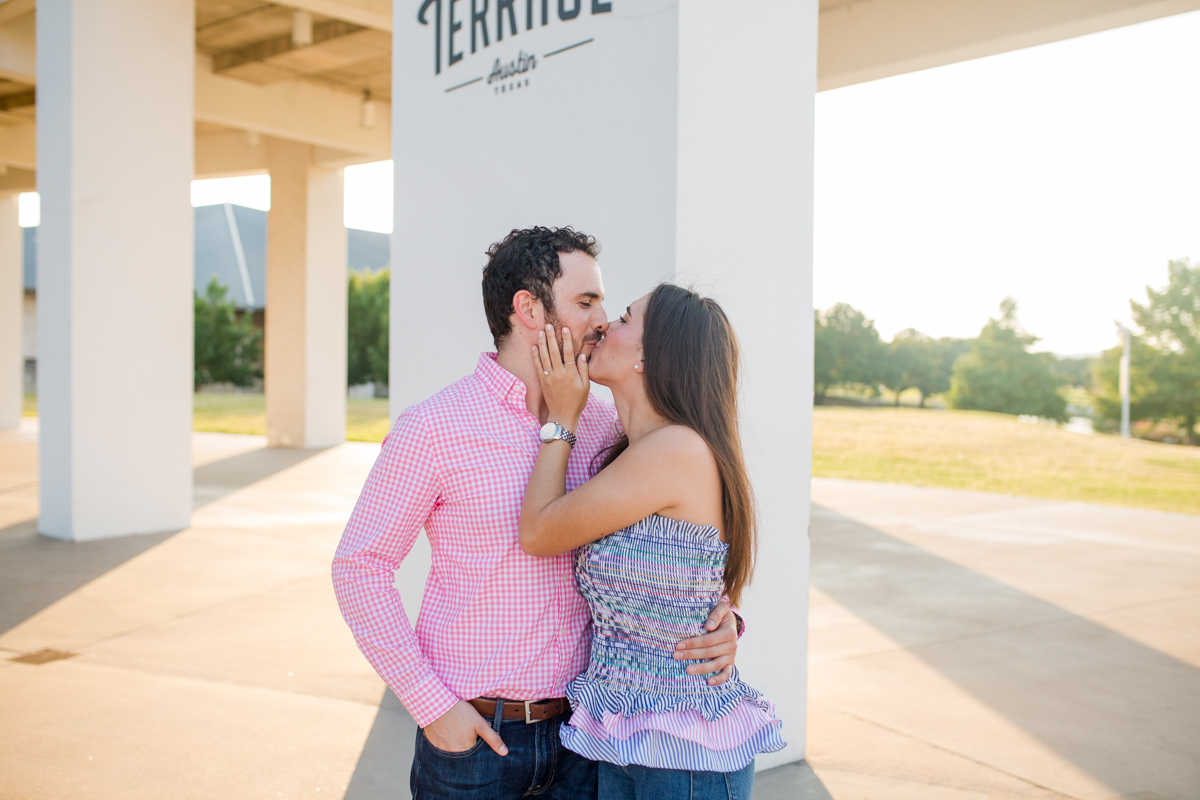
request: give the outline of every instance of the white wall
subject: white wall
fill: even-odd
[[[482,307],[480,283],[486,248],[516,227],[570,225],[597,237],[604,249],[600,259],[610,304],[624,306],[674,271],[676,30],[674,8],[642,16],[590,15],[590,0],[583,0],[577,19],[561,22],[551,1],[549,25],[541,27],[539,5],[533,31],[525,30],[524,3],[516,3],[519,32],[489,46],[470,53],[469,4],[454,4],[469,19],[454,40],[464,59],[449,67],[445,41],[441,75],[434,75],[434,25],[419,26],[408,4],[398,3],[394,36],[394,97],[395,225],[393,233],[390,391],[392,415],[473,369],[480,350],[493,349]],[[525,74],[530,86],[498,95],[486,79],[497,59],[514,60],[521,51],[537,56],[537,66]],[[590,38],[596,41],[548,58],[543,54]],[[480,76],[480,82],[446,94],[445,89]]]
[[[743,403],[747,454],[763,521],[758,580],[743,605],[752,626],[738,658],[745,677],[777,703],[790,747],[757,761],[760,769],[802,758],[804,745],[812,351],[811,296],[813,112],[816,78],[817,0],[762,0],[733,4],[705,0],[613,2],[613,13],[592,16],[588,0],[575,20],[559,21],[552,3],[550,24],[525,31],[524,8],[518,8],[519,33],[470,54],[470,14],[455,40],[463,60],[448,66],[444,18],[441,73],[434,72],[434,25],[417,25],[407,3],[397,3],[394,54],[395,233],[392,240],[391,389],[393,415],[472,370],[479,350],[491,348],[479,290],[485,247],[515,227],[570,224],[597,237],[605,249],[600,259],[612,315],[666,277],[693,280],[723,302],[741,336],[745,363]],[[515,60],[521,50],[539,57],[525,87],[499,94],[486,80],[496,61]],[[594,41],[556,56],[546,53],[590,38]],[[420,584],[402,572],[408,595],[420,593]],[[483,81],[445,91],[480,76]]]
[[[193,213],[188,200],[193,158],[194,8],[189,0],[42,0],[38,5],[38,186],[41,197],[38,261],[40,468],[40,531],[54,537],[77,540],[182,528],[189,524],[191,501],[190,430],[191,426]]]
[[[737,330],[741,347],[743,443],[759,510],[760,540],[755,581],[741,604],[752,628],[739,647],[739,663],[746,679],[775,701],[789,746],[784,752],[759,757],[758,769],[798,760],[804,755],[813,370],[812,281],[814,106],[816,88],[817,0],[744,0],[735,4],[683,0],[680,4],[678,163],[676,246],[678,278],[718,297]]]

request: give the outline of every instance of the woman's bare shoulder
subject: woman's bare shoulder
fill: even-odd
[[[714,456],[704,438],[692,428],[682,425],[670,424],[657,429],[646,435],[638,444],[644,455],[682,465],[698,463],[702,464],[715,463]]]

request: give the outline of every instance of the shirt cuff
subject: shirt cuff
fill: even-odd
[[[745,631],[746,625],[741,609],[736,606],[730,601],[728,597],[723,595],[719,601],[726,604],[730,609],[734,616],[737,636],[740,640]]]
[[[423,728],[444,714],[460,700],[435,677],[431,676],[423,683],[402,695],[397,695],[419,726]]]

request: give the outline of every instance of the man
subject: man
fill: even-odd
[[[536,228],[514,231],[489,249],[483,280],[484,307],[498,352],[481,354],[475,372],[404,412],[388,435],[347,526],[333,563],[334,584],[341,610],[363,653],[420,725],[410,780],[416,798],[587,798],[596,796],[596,764],[560,746],[558,731],[570,714],[564,688],[588,665],[589,610],[574,584],[572,554],[540,559],[523,554],[518,543],[518,523],[524,490],[542,442],[539,433],[548,416],[530,350],[547,324],[567,329],[588,354],[607,329],[596,240],[571,229]],[[730,677],[736,646],[734,617],[722,603],[708,619],[708,634],[682,641],[677,658],[708,661],[687,668],[717,684]],[[579,423],[566,477],[569,491],[588,479],[595,458],[613,439],[617,417],[611,404],[591,396]],[[415,632],[410,625],[392,577],[423,527],[431,543],[432,563]]]

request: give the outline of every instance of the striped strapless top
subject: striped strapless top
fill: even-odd
[[[713,607],[722,600],[723,576],[728,546],[720,541],[718,529],[654,515],[578,550],[574,569],[580,590],[590,607],[593,626],[589,667],[566,689],[574,714],[560,732],[565,747],[589,758],[622,765],[635,764],[658,768],[730,772],[746,767],[759,752],[773,752],[784,748],[773,706],[735,673],[726,683],[713,688],[704,675],[687,675],[686,668],[692,661],[676,661],[672,656],[679,640],[705,633],[704,624]]]

